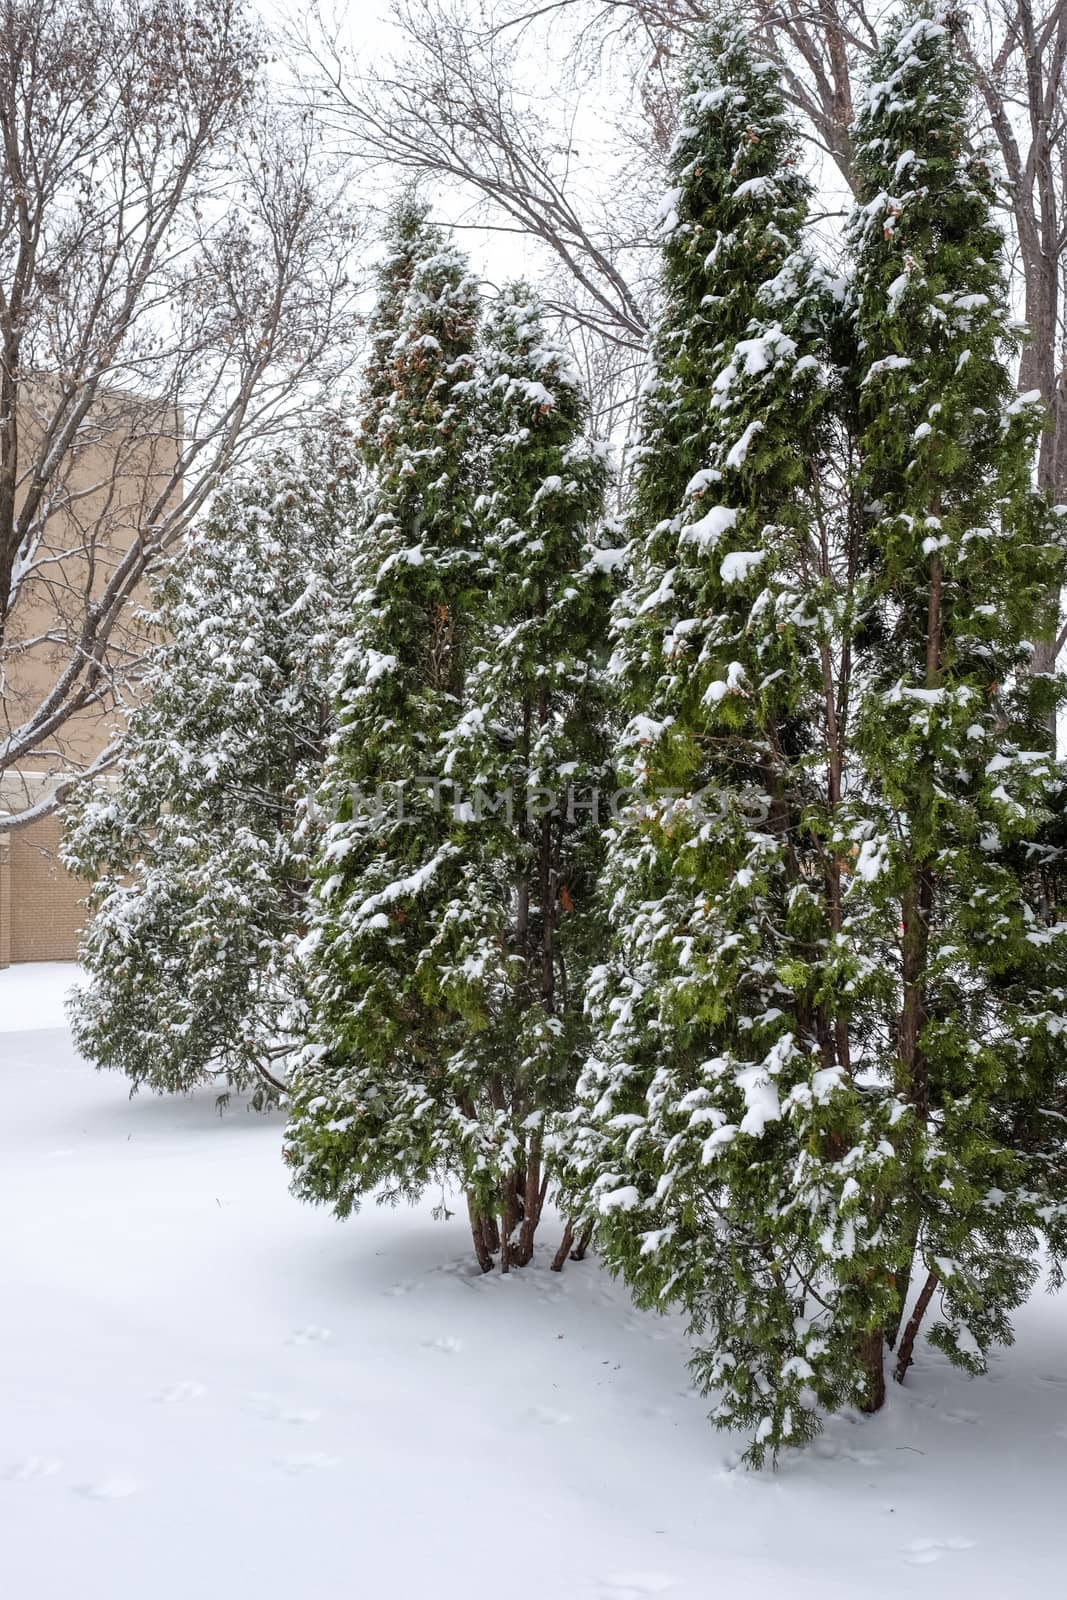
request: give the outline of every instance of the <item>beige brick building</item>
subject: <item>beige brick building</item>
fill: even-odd
[[[48,519],[33,573],[22,587],[10,617],[0,669],[0,737],[11,732],[41,704],[70,661],[86,606],[105,589],[144,522],[144,507],[171,479],[177,457],[178,427],[160,429],[158,409],[151,432],[143,426],[150,408],[117,396],[98,407],[93,427],[66,472],[61,504]],[[0,968],[16,962],[74,960],[84,919],[85,884],[68,874],[60,863],[61,824],[54,814],[6,831],[2,819],[47,799],[72,774],[84,770],[117,736],[137,663],[149,642],[131,607],[108,641],[105,691],[66,721],[50,743],[17,768],[0,774]]]
[[[76,954],[83,916],[81,900],[86,888],[65,871],[57,857],[62,832],[57,818],[50,817],[11,833],[0,833],[0,969],[14,962],[73,960]]]

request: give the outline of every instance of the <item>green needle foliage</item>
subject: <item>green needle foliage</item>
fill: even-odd
[[[337,817],[324,836],[308,957],[315,1003],[313,1044],[296,1079],[286,1152],[299,1196],[329,1202],[343,1216],[375,1187],[380,1199],[415,1198],[431,1183],[458,1187],[468,1199],[475,1252],[483,1269],[528,1262],[546,1191],[541,1130],[545,1109],[569,1103],[582,1052],[582,974],[600,842],[595,827],[558,813],[550,796],[561,789],[565,756],[576,774],[599,783],[605,759],[603,654],[610,575],[587,537],[601,510],[606,474],[603,452],[585,443],[586,405],[563,349],[546,334],[540,309],[524,289],[505,297],[487,331],[484,364],[475,370],[476,292],[462,262],[417,212],[405,208],[396,219],[394,248],[383,271],[367,394],[365,449],[373,480],[373,516],[366,538],[367,582],[344,655],[341,715],[322,798]],[[403,813],[366,804],[384,784],[392,795],[403,785]],[[566,920],[577,894],[586,908]]]
[[[920,1324],[936,1295],[935,1342],[975,1371],[1035,1278],[1039,1243],[1062,1250],[1065,1166],[1052,1128],[1064,1105],[1062,860],[1054,833],[1062,786],[1044,729],[1059,689],[1028,671],[1034,641],[1049,635],[1061,570],[1060,540],[1030,477],[1038,412],[1013,396],[1009,365],[1014,348],[989,173],[965,145],[968,82],[951,23],[911,12],[878,55],[855,135],[862,192],[851,229],[856,278],[845,294],[821,282],[799,250],[803,197],[777,82],[729,29],[698,47],[678,145],[664,262],[666,297],[634,494],[634,579],[617,616],[630,780],[651,797],[612,833],[606,876],[617,942],[591,989],[596,1045],[558,1139],[566,1190],[643,1303],[684,1305],[698,1337],[697,1374],[715,1397],[716,1420],[750,1430],[750,1460],[811,1436],[823,1408],[882,1405],[886,1346],[899,1343],[896,1376],[904,1378]]]
[[[867,1060],[894,1107],[892,1146],[902,1171],[890,1221],[900,1301],[908,1282],[939,1308],[931,1337],[957,1362],[979,1372],[991,1342],[1011,1340],[1010,1317],[1037,1277],[1040,1236],[1062,1249],[1065,1165],[1048,1154],[1049,1119],[1067,1090],[1062,1040],[1065,944],[1058,909],[1063,873],[1045,835],[1063,801],[1047,728],[1059,685],[1030,671],[1033,644],[1052,635],[1062,572],[1062,541],[1031,476],[1041,418],[1037,395],[1015,397],[1010,373],[1019,338],[1010,316],[991,170],[966,139],[970,80],[952,17],[913,12],[877,56],[855,134],[860,197],[853,225],[860,473],[871,562],[856,639],[865,666],[854,713],[854,745],[864,779],[848,809],[866,866],[859,889],[873,934],[869,956],[894,974],[893,1005],[871,1042]],[[918,1323],[905,1326],[896,1372],[906,1372]],[[887,1327],[895,1337],[902,1304]]]
[[[631,513],[633,578],[617,612],[616,666],[630,719],[623,742],[626,781],[644,796],[611,832],[606,880],[617,946],[591,988],[596,1047],[580,1085],[580,1106],[557,1140],[572,1205],[597,1226],[601,1249],[646,1304],[682,1303],[700,1340],[699,1375],[719,1392],[717,1418],[753,1429],[754,1455],[812,1432],[811,1382],[817,1345],[827,1391],[842,1383],[819,1326],[798,1333],[798,1278],[812,1253],[808,1212],[794,1215],[793,1175],[799,1152],[825,1140],[825,1096],[806,1092],[832,1044],[832,1026],[820,1007],[829,913],[822,890],[819,831],[828,798],[811,767],[819,748],[826,554],[820,554],[818,478],[833,436],[828,417],[833,381],[823,346],[836,295],[799,248],[809,188],[797,168],[798,141],[774,74],[753,59],[741,31],[727,28],[696,48],[675,151],[663,257],[665,312],[657,334]]]
[[[80,956],[90,981],[78,993],[73,1015],[76,1042],[88,1058],[158,1092],[183,1092],[216,1079],[253,1092],[257,1106],[276,1100],[304,1030],[303,984],[293,948],[307,927],[308,839],[300,824],[301,803],[318,781],[330,719],[329,679],[333,652],[350,610],[350,540],[359,500],[358,475],[348,442],[309,444],[298,458],[276,460],[223,493],[165,579],[151,625],[160,642],[148,659],[141,704],[130,718],[119,779],[82,792],[67,813],[65,864],[91,881],[90,917]]]
[[[469,1116],[448,1075],[447,1063],[464,1038],[464,1023],[443,986],[441,953],[448,936],[447,911],[464,890],[465,874],[448,806],[433,786],[441,739],[460,714],[473,615],[482,598],[483,566],[473,514],[474,345],[479,311],[477,288],[463,257],[407,202],[394,215],[387,259],[382,267],[365,391],[362,449],[370,476],[370,514],[362,545],[359,590],[338,672],[339,715],[318,803],[328,819],[316,864],[312,927],[303,951],[312,975],[312,1045],[294,1081],[286,1153],[298,1196],[330,1203],[343,1216],[379,1184],[382,1198],[413,1197],[450,1170],[452,1152],[465,1138]]]
[[[459,838],[468,881],[486,885],[490,916],[460,904],[451,911],[454,934],[449,983],[471,1023],[469,1041],[449,1066],[477,1121],[479,1143],[471,1146],[465,1176],[484,1267],[499,1236],[502,1267],[529,1262],[546,1192],[542,1138],[546,1112],[569,1108],[589,1037],[583,1010],[587,972],[604,930],[595,890],[603,837],[596,810],[610,791],[608,698],[604,667],[616,551],[599,549],[593,539],[601,519],[607,469],[604,449],[585,438],[588,406],[566,350],[546,329],[544,311],[527,287],[507,290],[487,321],[482,352],[484,487],[477,514],[485,532],[487,607],[466,689],[464,714],[446,740],[444,769],[465,799]]]

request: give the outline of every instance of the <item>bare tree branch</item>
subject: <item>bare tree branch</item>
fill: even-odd
[[[358,235],[335,158],[327,156],[310,112],[280,116],[267,110],[264,41],[238,0],[4,0],[0,4],[0,609],[0,778],[9,810],[15,772],[35,772],[44,798],[79,772],[97,771],[112,714],[123,702],[144,646],[135,612],[149,572],[173,549],[226,472],[289,428],[343,376],[354,352],[356,289],[348,270]],[[41,814],[42,798],[19,810],[19,822]]]

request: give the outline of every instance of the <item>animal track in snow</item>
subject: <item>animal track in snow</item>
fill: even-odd
[[[290,1475],[302,1475],[308,1472],[332,1468],[338,1464],[339,1458],[322,1452],[311,1452],[303,1454],[295,1454],[280,1459],[278,1463],[281,1469]]]
[[[945,1539],[920,1538],[912,1541],[903,1548],[904,1559],[910,1564],[925,1565],[938,1561],[945,1553],[965,1551],[974,1547],[974,1540],[956,1536]]]
[[[675,1586],[676,1580],[660,1574],[650,1573],[628,1573],[616,1575],[602,1580],[597,1600],[642,1600],[642,1597],[663,1593]]]
[[[431,1349],[444,1353],[458,1353],[464,1348],[461,1340],[452,1336],[442,1336],[437,1338],[423,1341],[424,1348]]]
[[[305,1345],[328,1342],[332,1337],[332,1333],[329,1328],[313,1325],[304,1327],[293,1330],[286,1342],[293,1345]]]
[[[938,1400],[910,1394],[907,1401],[916,1409],[920,1409],[930,1412],[936,1420],[952,1424],[962,1423],[976,1424],[981,1421],[979,1414],[964,1408],[947,1408],[942,1406]]]
[[[129,1498],[137,1493],[140,1486],[136,1479],[123,1474],[116,1474],[96,1481],[77,1485],[76,1492],[84,1497],[96,1500],[107,1501]]]
[[[536,1406],[529,1414],[534,1420],[545,1425],[563,1425],[571,1422],[572,1418],[570,1414],[562,1410],[548,1406]]]
[[[3,1475],[6,1480],[13,1482],[29,1481],[38,1478],[52,1476],[58,1473],[61,1467],[61,1461],[52,1458],[36,1456],[31,1456],[22,1461],[11,1464],[5,1471]]]
[[[160,1404],[174,1404],[199,1398],[206,1394],[207,1390],[204,1384],[195,1380],[182,1380],[160,1392],[155,1398]]]
[[[264,1420],[296,1425],[317,1422],[322,1414],[318,1408],[293,1406],[275,1396],[267,1394],[253,1394],[248,1397],[248,1407]]]
[[[1059,1387],[1062,1386],[1067,1386],[1067,1376],[1056,1374],[1045,1373],[1036,1375],[1036,1381],[1042,1384]]]
[[[813,1447],[813,1453],[823,1459],[836,1460],[869,1468],[880,1466],[882,1458],[876,1453],[855,1448],[837,1441],[816,1441]]]

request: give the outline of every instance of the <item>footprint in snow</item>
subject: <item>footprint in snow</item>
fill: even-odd
[[[639,1414],[648,1418],[658,1420],[674,1420],[676,1414],[674,1408],[662,1405],[641,1407]]]
[[[913,1540],[903,1548],[904,1559],[910,1564],[925,1565],[938,1561],[945,1553],[965,1551],[974,1547],[974,1540],[956,1536],[945,1539],[935,1539],[925,1538]]]
[[[286,1343],[299,1346],[327,1342],[333,1337],[330,1328],[314,1325],[304,1327],[293,1330]]]
[[[61,1467],[61,1461],[52,1458],[36,1456],[31,1456],[22,1461],[11,1464],[5,1471],[3,1475],[6,1480],[13,1482],[29,1481],[38,1478],[52,1476],[58,1473]]]
[[[322,1414],[320,1409],[315,1408],[282,1406],[274,1413],[271,1419],[290,1424],[302,1424],[313,1423],[319,1420]]]
[[[132,1477],[120,1473],[96,1481],[77,1485],[75,1490],[79,1495],[93,1500],[110,1501],[128,1498],[136,1494],[140,1487],[138,1481]]]
[[[480,1282],[484,1275],[476,1264],[465,1257],[457,1257],[450,1261],[441,1263],[431,1269],[433,1273],[448,1276],[457,1276],[464,1279],[476,1279]]]
[[[275,1396],[264,1394],[254,1394],[248,1397],[247,1405],[253,1412],[264,1420],[297,1425],[316,1422],[321,1418],[322,1413],[318,1408],[293,1406]]]
[[[1036,1375],[1036,1381],[1045,1385],[1058,1386],[1067,1386],[1067,1376],[1062,1375],[1045,1373]]]
[[[443,1336],[435,1339],[423,1341],[423,1347],[445,1353],[458,1353],[464,1348],[461,1340],[452,1336]]]
[[[622,1325],[625,1331],[659,1342],[676,1337],[677,1330],[665,1325],[662,1318],[646,1315],[630,1316],[624,1319]]]
[[[295,1476],[319,1470],[328,1469],[338,1465],[339,1458],[322,1452],[311,1452],[304,1454],[295,1454],[280,1459],[278,1464],[282,1471]]]
[[[157,1403],[166,1404],[175,1404],[199,1398],[206,1394],[207,1390],[204,1384],[195,1380],[183,1380],[172,1385],[155,1396]]]
[[[663,1593],[675,1586],[676,1580],[657,1573],[629,1573],[616,1575],[600,1581],[601,1586],[597,1600],[642,1600],[642,1597]]]
[[[532,1409],[529,1414],[532,1419],[545,1425],[563,1425],[569,1423],[572,1419],[570,1414],[562,1410],[547,1406],[539,1406]]]

